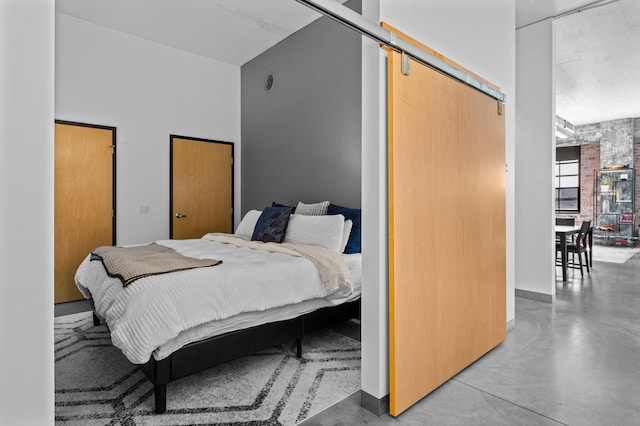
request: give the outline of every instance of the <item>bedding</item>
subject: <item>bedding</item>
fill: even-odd
[[[339,213],[335,213],[325,216],[317,216],[299,215],[292,212],[284,236],[284,242],[291,242],[307,244],[317,244],[327,248],[333,249],[339,244],[338,252],[342,253],[346,251],[348,244],[351,239],[352,231],[354,224],[353,220],[347,219]],[[236,229],[235,234],[241,236],[252,237],[254,230],[262,212],[258,210],[250,210],[245,215]],[[342,232],[336,227],[337,221],[336,216],[342,216],[343,225]],[[359,253],[359,241],[358,248],[346,254]],[[341,233],[341,241],[339,238]]]
[[[322,282],[328,294],[332,294],[338,291],[344,291],[350,288],[350,284],[347,279],[348,275],[348,271],[342,259],[331,251],[319,246],[308,244],[287,243],[277,244],[272,244],[256,241],[249,241],[244,238],[227,234],[215,233],[208,233],[203,238],[213,241],[230,244],[260,250],[264,250],[274,253],[281,253],[293,256],[303,256],[313,262],[320,276]]]
[[[340,253],[345,253],[349,240],[353,226],[353,221],[350,219],[345,219],[344,221],[343,238],[340,248]],[[346,253],[349,254],[351,253]]]
[[[122,247],[103,246],[95,249],[90,255],[90,260],[101,261],[108,275],[120,279],[125,287],[138,279],[149,276],[195,268],[217,266],[221,261],[214,259],[197,259],[180,255],[173,249],[153,243],[144,246]]]
[[[336,306],[359,299],[361,295],[362,281],[362,259],[360,253],[345,255],[343,253],[342,257],[350,272],[352,279],[352,292],[344,297],[316,298],[307,300],[300,303],[282,306],[267,310],[242,313],[219,321],[215,321],[191,328],[180,333],[174,338],[162,345],[154,351],[153,356],[156,360],[164,359],[177,350],[189,343],[199,341],[211,337],[267,323],[286,320],[315,311],[322,308]]]
[[[344,226],[344,216],[340,215],[328,216],[310,216],[298,214],[292,214],[283,241],[286,243],[296,243],[317,245],[339,253],[343,242]]]
[[[304,256],[270,251],[204,238],[191,240],[162,240],[155,243],[173,249],[182,255],[198,259],[213,258],[222,260],[221,264],[213,268],[192,269],[140,279],[133,285],[124,288],[119,279],[108,276],[100,262],[91,262],[88,255],[76,272],[76,284],[85,297],[92,298],[96,314],[105,320],[111,332],[112,341],[133,364],[144,364],[152,357],[159,359],[170,354],[171,347],[178,347],[201,338],[200,332],[190,335],[189,330],[212,328],[214,324],[244,314],[256,315],[288,306],[319,299],[334,300],[347,299],[352,293],[352,281],[347,267],[342,268],[343,284],[326,287],[314,261]],[[341,260],[341,254],[326,250],[328,258]],[[313,250],[324,250],[318,246]],[[249,238],[239,238],[245,242]],[[259,243],[266,245],[275,243]]]
[[[287,228],[290,216],[291,216],[292,208],[288,207],[267,207],[262,212],[256,224],[252,235],[251,240],[266,242],[273,242],[280,243],[284,238],[285,232]]]
[[[276,201],[273,201],[271,206],[274,207],[291,207],[292,209],[292,214],[296,212],[295,211],[296,206],[291,206],[275,202]]]
[[[295,209],[296,214],[305,215],[318,216],[325,215],[329,206],[330,202],[328,201],[318,202],[320,203],[307,204],[299,201]]]
[[[327,215],[335,215],[340,214],[344,216],[346,220],[352,220],[352,228],[350,232],[347,244],[343,252],[349,254],[359,253],[361,250],[361,209],[357,208],[350,208],[330,203],[327,210]]]
[[[249,210],[245,215],[236,229],[235,234],[240,235],[251,238],[253,234],[256,224],[262,213],[262,211],[256,210]]]

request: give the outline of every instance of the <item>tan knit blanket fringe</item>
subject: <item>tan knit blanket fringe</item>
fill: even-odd
[[[109,276],[119,278],[125,287],[136,280],[149,276],[197,268],[214,266],[220,264],[222,260],[210,259],[198,259],[184,256],[172,249],[155,243],[141,246],[123,247],[102,246],[95,249],[91,254],[91,260],[101,260]]]

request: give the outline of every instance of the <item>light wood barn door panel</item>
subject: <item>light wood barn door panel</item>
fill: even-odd
[[[498,101],[412,60],[409,77],[401,73],[401,54],[389,51],[389,175],[390,367],[390,410],[392,415],[398,415],[491,349],[506,338],[506,297],[504,115],[498,114]]]
[[[200,238],[207,233],[215,232],[233,233],[232,224],[233,188],[233,145],[229,143],[172,136],[171,141],[172,197],[171,238],[177,239]]]
[[[115,244],[113,214],[114,210],[113,165],[113,155],[112,146],[115,142],[115,129],[59,122],[55,124],[55,166],[54,263],[55,303],[84,299],[74,283],[75,271],[89,252],[99,246]]]

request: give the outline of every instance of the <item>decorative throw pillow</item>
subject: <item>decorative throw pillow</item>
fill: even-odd
[[[344,253],[349,254],[357,253],[361,252],[361,209],[344,207],[339,205],[329,204],[327,211],[327,215],[331,215],[342,214],[345,218],[353,221],[351,232]]]
[[[299,201],[295,210],[296,214],[312,216],[319,216],[327,214],[327,210],[330,203],[329,201],[325,201],[317,203],[311,204],[306,204]]]
[[[273,242],[280,243],[284,238],[285,232],[287,228],[292,209],[291,207],[265,207],[257,222],[251,238],[253,240],[268,242]]]
[[[292,243],[310,244],[320,246],[339,253],[343,241],[344,223],[344,216],[340,215],[329,216],[325,215],[321,216],[311,216],[295,214],[290,217],[283,242]]]
[[[240,235],[248,237],[252,237],[256,224],[262,212],[257,210],[251,210],[245,214],[245,215],[238,226],[235,232],[236,235]]]
[[[342,253],[345,251],[351,232],[353,224],[353,220],[348,219],[344,221],[343,236],[342,245],[341,243],[340,253]]]
[[[291,215],[295,213],[295,208],[294,206],[290,206],[278,203],[274,201],[273,203],[272,201],[272,207],[291,207],[292,209]]]
[[[309,216],[297,214],[293,214],[289,220],[289,224],[285,233],[283,242],[288,243],[313,244],[319,246],[341,253],[340,248],[342,245],[342,235],[344,232],[344,216],[340,215],[330,216]]]

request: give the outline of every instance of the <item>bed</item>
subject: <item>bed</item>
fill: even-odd
[[[344,252],[354,222],[340,214],[311,216],[289,213],[280,242],[257,240],[253,238],[266,214],[276,208],[281,215],[283,206],[248,212],[234,234],[207,234],[198,240],[158,240],[152,244],[190,259],[216,259],[212,266],[196,267],[142,276],[127,283],[96,255],[97,250],[87,256],[76,272],[76,286],[91,303],[95,326],[104,322],[110,331],[112,342],[130,362],[138,366],[153,385],[156,413],[163,413],[166,408],[168,382],[287,341],[294,343],[297,357],[301,357],[304,335],[315,329],[360,316],[361,272],[361,253]]]

